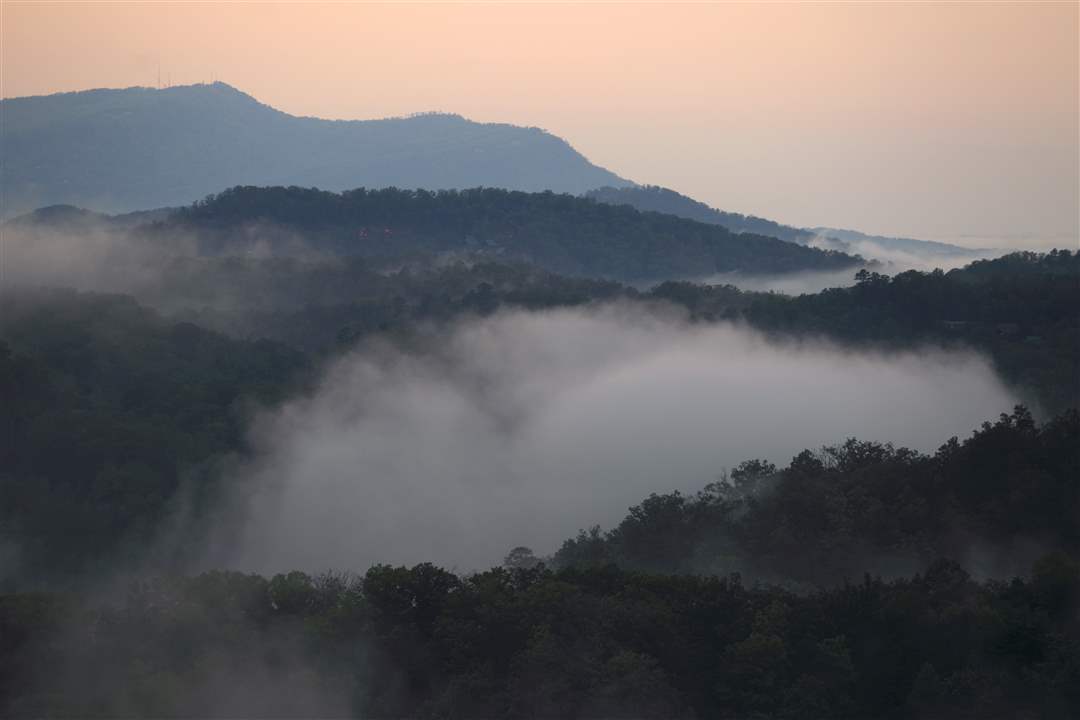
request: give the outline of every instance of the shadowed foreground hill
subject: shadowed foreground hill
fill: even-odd
[[[782,470],[763,460],[748,460],[694,496],[654,494],[632,509],[618,526],[602,535],[597,527],[565,542],[554,558],[558,566],[592,567],[613,564],[629,569],[653,572],[743,573],[756,580],[822,586],[839,584],[872,568],[885,575],[915,572],[942,556],[961,561],[972,571],[1000,578],[1023,572],[1037,555],[1052,549],[1080,553],[1080,535],[1075,520],[1080,513],[1080,417],[1074,409],[1039,427],[1025,408],[1019,407],[961,441],[953,437],[931,456],[886,444],[853,440],[815,452],[803,451]]]
[[[338,190],[360,186],[454,188],[484,185],[532,191],[549,190],[577,193],[603,185],[623,186],[627,181],[591,163],[560,138],[536,128],[473,122],[457,115],[437,114],[364,121],[333,121],[285,114],[222,82],[157,90],[148,88],[107,89],[0,100],[0,145],[4,160],[1,216],[8,217],[50,204],[73,204],[109,213],[185,204],[235,184],[294,184]]]
[[[1076,717],[1080,707],[1080,566],[1076,565],[1080,417],[1074,412],[1040,425],[1021,408],[963,440],[947,440],[933,456],[858,440],[797,456],[784,471],[750,460],[697,496],[651,495],[610,533],[582,535],[563,546],[555,570],[543,568],[526,548],[514,548],[503,567],[461,577],[426,563],[410,568],[375,565],[359,576],[292,572],[268,578],[220,570],[181,578],[163,555],[150,565],[165,574],[110,587],[110,572],[147,551],[182,486],[192,493],[192,528],[199,529],[198,513],[212,510],[223,456],[244,451],[240,432],[246,403],[278,401],[304,381],[305,357],[275,343],[231,340],[186,323],[170,323],[123,297],[54,292],[11,294],[1,303],[0,385],[0,548],[20,547],[28,569],[57,575],[55,584],[0,577],[0,717],[502,717],[897,718]],[[963,549],[1034,549],[1024,578],[974,581]],[[734,565],[788,584],[821,582],[822,588],[749,585],[738,577],[669,574],[689,570],[729,571]],[[1065,272],[1074,258],[1058,255],[980,265],[977,273],[993,276],[1015,263]],[[898,556],[910,560],[906,578],[884,581],[862,572],[895,575]],[[885,281],[868,277],[857,293],[873,299]],[[179,550],[197,547],[198,532],[190,532]]]
[[[249,410],[257,404],[278,402],[299,384],[309,365],[304,355],[272,341],[245,342],[224,337],[191,324],[169,322],[125,296],[78,294],[67,290],[0,293],[0,501],[0,587],[25,576],[74,579],[87,558],[98,561],[136,555],[159,528],[181,483],[188,482],[196,497],[213,485],[214,462],[226,453],[240,450]]]
[[[525,548],[514,548],[501,568],[462,576],[426,563],[409,568],[375,564],[362,575],[292,572],[268,578],[235,572],[141,578],[112,593],[0,591],[0,714],[6,717],[274,717],[859,718],[1070,718],[1080,710],[1080,568],[1075,559],[1077,532],[1069,518],[1077,503],[1076,441],[1080,418],[1074,413],[1040,427],[1021,408],[961,443],[953,438],[931,458],[889,446],[852,441],[818,454],[803,451],[783,472],[751,460],[692,500],[676,495],[650,497],[610,534],[569,540],[556,558],[562,568],[547,569]],[[1018,540],[1040,531],[1046,544],[1020,578],[976,582],[960,564],[934,555],[953,552],[939,542],[953,522],[985,539]],[[706,548],[715,559],[741,558],[756,575],[773,570],[784,581],[826,559],[847,578],[813,590],[744,583],[740,576],[670,574]],[[907,578],[884,581],[858,569],[879,567],[895,549],[923,556]]]
[[[1037,561],[1028,580],[976,583],[956,564],[941,561],[910,579],[888,582],[872,579],[807,595],[745,585],[735,578],[645,575],[605,567],[591,570],[498,569],[462,578],[425,563],[412,568],[375,566],[361,578],[293,572],[271,578],[222,572],[135,584],[114,604],[99,605],[87,597],[35,594],[0,595],[0,676],[0,709],[6,717],[72,717],[753,718],[912,718],[1071,718],[1080,712],[1080,640],[1073,609],[1080,594],[1080,566],[1060,553]]]

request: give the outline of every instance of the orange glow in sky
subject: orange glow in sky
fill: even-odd
[[[461,113],[472,119],[541,126],[565,138],[593,161],[637,182],[665,185],[726,210],[757,214],[797,225],[850,227],[876,233],[928,237],[1019,235],[1018,242],[1080,235],[1080,14],[1077,2],[1001,4],[636,4],[92,3],[26,3],[2,2],[2,96],[9,97],[93,88],[156,84],[158,75],[176,85],[220,79],[288,113],[334,118],[373,118],[435,109]]]

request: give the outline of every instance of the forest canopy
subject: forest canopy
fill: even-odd
[[[89,292],[23,284],[0,291],[0,709],[5,716],[153,716],[664,717],[981,717],[1002,713],[1065,718],[1080,712],[1080,528],[1079,252],[1018,253],[952,270],[885,275],[851,257],[571,196],[484,190],[445,192],[236,188],[180,211],[115,219],[59,208],[29,220],[36,240],[93,226],[108,239]],[[432,565],[293,569],[263,576],[207,567],[202,541],[219,527],[229,500],[251,489],[238,469],[266,461],[253,448],[263,409],[302,423],[301,405],[335,362],[362,350],[405,362],[390,346],[421,352],[439,328],[562,308],[607,309],[693,332],[721,325],[751,330],[756,342],[825,343],[838,352],[980,352],[1024,403],[963,437],[941,437],[933,452],[850,436],[780,459],[746,457],[690,492],[674,490],[665,471],[607,531],[591,524],[553,548],[507,547],[504,566],[475,572]],[[677,280],[633,287],[619,281],[712,270],[848,269],[853,285],[795,297]],[[434,362],[491,404],[499,433],[524,417],[495,403],[496,382]],[[677,432],[724,432],[705,418],[660,440],[678,443]],[[542,347],[528,363],[560,363]],[[419,403],[441,423],[434,398]]]
[[[183,209],[175,217],[180,229],[197,229],[218,253],[240,226],[249,223],[268,225],[304,238],[315,250],[380,257],[398,256],[411,252],[444,252],[470,250],[506,260],[528,261],[553,272],[630,281],[698,276],[727,271],[766,273],[855,267],[862,259],[833,251],[814,250],[761,235],[735,234],[721,227],[652,212],[640,212],[627,206],[614,206],[565,194],[518,192],[487,188],[437,191],[385,189],[377,190],[356,189],[338,194],[310,189],[236,187]]]

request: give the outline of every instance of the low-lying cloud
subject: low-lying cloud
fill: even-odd
[[[853,240],[837,245],[836,241],[826,238],[812,241],[809,246],[821,249],[838,249],[861,256],[876,263],[864,267],[870,270],[888,275],[893,275],[911,270],[927,272],[937,269],[947,271],[963,267],[977,260],[998,257],[1008,252],[1003,250],[973,250],[969,252],[958,251],[954,253],[917,252],[884,246],[871,240]],[[855,276],[860,268],[848,268],[840,270],[816,271],[802,271],[778,274],[758,274],[726,273],[714,274],[694,282],[713,285],[732,285],[744,291],[761,292],[773,292],[788,295],[815,294],[829,288],[846,287],[855,285]]]
[[[214,547],[206,563],[266,572],[297,568],[365,570],[371,563],[433,562],[464,571],[495,565],[512,545],[526,545],[547,554],[583,526],[613,524],[650,492],[695,491],[740,461],[758,456],[785,465],[796,452],[854,436],[930,451],[952,435],[964,435],[1016,402],[987,365],[976,355],[938,350],[888,355],[843,350],[827,344],[776,344],[750,330],[732,325],[690,325],[673,312],[615,304],[589,310],[503,313],[437,330],[406,346],[371,342],[334,363],[315,391],[259,418],[251,432],[257,456],[231,480],[244,491],[234,499],[240,513],[238,537]]]
[[[731,285],[741,290],[751,292],[772,292],[787,295],[815,294],[829,288],[844,287],[855,285],[855,276],[860,268],[846,268],[841,270],[817,271],[804,271],[776,274],[719,273],[694,281],[701,284],[714,285]]]
[[[824,236],[817,236],[809,243],[809,247],[825,250],[837,250],[857,255],[882,264],[886,273],[890,274],[913,270],[926,272],[938,269],[946,271],[963,267],[977,260],[994,258],[1006,254],[1009,250],[997,249],[968,249],[956,246],[937,246],[933,243],[901,239],[850,238],[840,241]]]
[[[140,292],[158,285],[167,265],[177,258],[197,254],[193,240],[176,238],[168,245],[136,240],[103,220],[82,219],[76,228],[53,228],[28,222],[6,224],[0,228],[0,279],[6,285],[40,285],[68,287],[83,291]]]

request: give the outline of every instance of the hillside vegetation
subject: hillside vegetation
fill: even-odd
[[[272,243],[285,244],[299,236],[317,251],[380,257],[471,251],[503,260],[531,262],[549,271],[572,275],[630,280],[699,277],[718,272],[773,273],[857,266],[861,259],[838,253],[793,246],[770,237],[733,233],[719,227],[661,214],[602,204],[569,195],[515,192],[482,188],[460,191],[353,190],[338,194],[306,189],[237,187],[177,212],[172,222],[179,231],[198,232],[206,251],[227,253],[230,244],[245,239],[245,229]]]

